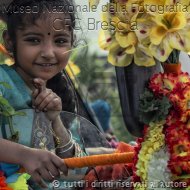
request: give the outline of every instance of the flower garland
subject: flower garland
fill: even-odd
[[[149,186],[148,187],[153,189],[156,188],[156,190],[170,190],[170,187],[165,188],[163,182],[167,183],[168,185],[171,180],[171,175],[169,170],[167,167],[168,162],[169,158],[169,153],[167,152],[167,148],[164,146],[163,145],[160,149],[152,154],[152,157],[149,163],[148,170],[148,174],[147,181],[149,182]]]
[[[176,1],[166,0],[111,0],[104,6],[104,10],[102,14],[102,23],[106,23],[106,27],[102,27],[99,37],[99,46],[103,49],[108,51],[108,62],[116,66],[128,66],[133,62],[137,65],[146,67],[155,65],[156,61],[155,60],[162,62],[174,63],[179,59],[179,51],[190,52],[190,17],[189,8],[190,0],[180,0]],[[90,6],[98,7],[97,6],[100,0],[89,0]]]
[[[143,189],[147,189],[145,187],[147,186],[146,182],[148,177],[148,172],[149,162],[152,158],[153,153],[154,153],[160,149],[164,144],[164,134],[162,133],[163,129],[163,128],[162,124],[154,124],[153,122],[149,128],[147,128],[147,131],[144,137],[144,141],[141,144],[141,148],[139,152],[138,153],[138,160],[135,167],[136,167],[136,176],[139,176],[141,182],[144,182],[140,185],[136,183],[134,186],[136,186],[135,190]]]
[[[190,115],[190,76],[186,73],[180,72],[180,74],[170,73],[159,73],[154,75],[150,80],[148,86],[150,92],[154,94],[154,99],[149,99],[150,102],[145,101],[147,92],[145,90],[145,95],[141,96],[140,102],[140,106],[150,105],[154,103],[156,99],[160,99],[164,97],[167,97],[171,105],[168,109],[168,114],[164,116],[165,118],[154,123],[151,122],[151,117],[147,117],[146,121],[150,124],[145,126],[146,132],[136,152],[136,159],[134,174],[134,182],[143,184],[139,187],[134,187],[135,190],[139,189],[148,190],[156,188],[158,189],[174,189],[176,186],[181,189],[190,189]],[[141,112],[151,112],[152,110],[140,109],[140,115],[145,114]],[[157,107],[158,111],[163,112],[163,107]]]

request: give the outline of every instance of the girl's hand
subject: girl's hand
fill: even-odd
[[[21,156],[22,158],[20,159],[21,161],[20,165],[25,168],[26,172],[31,175],[32,179],[39,185],[44,188],[48,188],[47,187],[43,180],[51,182],[56,178],[54,177],[59,177],[60,175],[60,171],[62,171],[64,175],[68,176],[68,169],[66,165],[62,162],[64,161],[54,154],[48,151],[44,150],[37,149],[33,149],[26,147],[25,151],[23,152]]]
[[[33,102],[33,106],[34,106],[36,110],[46,112],[46,114],[47,118],[51,121],[54,121],[60,113],[62,110],[62,105],[61,98],[50,89],[47,89],[46,86],[46,82],[43,80],[39,78],[35,78],[33,81],[35,89],[32,94]]]

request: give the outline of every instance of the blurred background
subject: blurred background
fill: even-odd
[[[90,11],[89,6],[89,1],[87,0],[79,1],[81,0],[76,0],[76,2],[78,13],[77,13],[79,18],[76,31],[79,48],[78,46],[73,53],[70,62],[70,66],[66,69],[70,68],[72,69],[75,67],[71,66],[74,64],[79,68],[75,68],[72,73],[79,73],[75,77],[75,84],[78,89],[87,102],[92,103],[98,100],[103,100],[109,104],[111,108],[111,112],[110,125],[112,129],[115,136],[120,140],[127,142],[134,140],[134,137],[130,135],[125,126],[121,110],[115,71],[115,67],[108,63],[107,62],[107,52],[99,48],[98,42],[98,38],[99,32],[101,25],[101,12],[102,6],[106,4],[107,0],[101,0],[95,12]]]

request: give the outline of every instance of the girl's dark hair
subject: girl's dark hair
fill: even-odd
[[[70,29],[72,33],[75,27],[75,6],[73,0],[13,0],[13,1],[8,7],[6,13],[6,18],[7,30],[10,37],[12,41],[14,46],[13,49],[13,54],[16,60],[16,30],[18,29],[22,29],[28,26],[35,24],[36,20],[40,18],[41,17],[46,16],[48,15],[42,13],[54,12],[56,8],[61,15],[60,11],[64,12],[61,14],[65,15],[66,14],[70,16],[70,26],[69,30]],[[60,72],[55,76],[47,82],[47,87],[52,89],[62,100],[62,104],[63,110],[71,112],[74,112],[75,109],[74,94],[71,88],[71,86],[69,86],[69,82],[67,79],[67,75],[64,75],[64,72]],[[37,8],[35,12],[28,13],[27,10],[26,12],[28,6],[31,10],[34,6],[35,7]]]
[[[75,16],[76,12],[75,7],[73,0],[13,0],[13,2],[8,6],[6,10],[7,18],[6,17],[7,28],[9,35],[12,39],[10,39],[14,42],[16,41],[15,36],[15,32],[17,29],[21,29],[25,27],[25,26],[29,26],[35,24],[36,20],[43,16],[46,17],[47,15],[43,13],[57,13],[65,15],[66,14],[70,16],[70,29],[72,32],[75,27]]]

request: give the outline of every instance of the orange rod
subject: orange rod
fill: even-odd
[[[119,164],[124,163],[132,163],[133,161],[134,156],[134,152],[129,152],[127,153],[119,153],[107,154],[95,155],[80,157],[76,157],[68,158],[64,159],[64,161],[68,168],[78,168],[94,166],[105,165]]]

